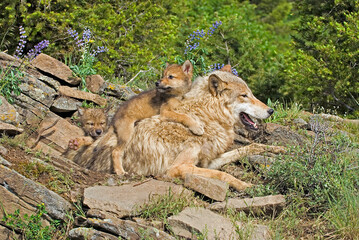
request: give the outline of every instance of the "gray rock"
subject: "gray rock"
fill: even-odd
[[[8,209],[12,209],[21,208],[25,211],[32,212],[38,204],[44,203],[49,216],[55,219],[65,220],[67,213],[71,208],[70,203],[65,200],[60,196],[52,191],[48,190],[43,186],[31,180],[26,178],[15,171],[8,168],[4,166],[0,168],[0,200],[4,205],[5,210],[8,212],[14,212]],[[3,216],[3,211],[0,211],[0,220]]]
[[[62,96],[55,99],[50,109],[54,112],[59,113],[69,112],[73,112],[77,110],[77,108],[81,106],[82,104],[83,103],[79,101],[72,98]]]
[[[177,215],[169,217],[168,222],[172,230],[177,236],[186,238],[195,239],[195,235],[202,234],[207,240],[216,239],[239,239],[235,231],[236,227],[233,225],[231,220],[213,212],[207,209],[201,208],[187,207],[181,212]],[[242,223],[237,223],[240,229],[242,227]]]
[[[261,143],[264,143],[268,145],[274,145],[278,144],[280,145],[284,145],[291,144],[289,145],[297,144],[301,144],[305,142],[306,140],[304,137],[293,131],[288,127],[283,126],[278,124],[270,123],[266,123],[265,128],[265,136],[262,137],[265,139],[261,139]]]
[[[123,100],[127,100],[132,97],[136,95],[137,94],[133,92],[131,88],[126,86],[114,84],[113,83],[105,82],[101,87],[99,90],[99,94],[104,94],[117,97],[119,99]]]
[[[270,157],[259,155],[251,155],[247,157],[247,158],[249,162],[250,163],[254,165],[258,165],[268,167],[274,162],[274,159]]]
[[[310,127],[308,123],[304,120],[301,118],[297,118],[293,120],[293,124],[297,125],[299,128],[306,129],[310,129]]]
[[[6,167],[10,167],[12,164],[6,160],[2,157],[0,155],[0,164],[6,166]],[[2,147],[0,144],[0,149]]]
[[[184,185],[189,188],[198,192],[214,200],[219,201],[223,201],[225,198],[229,187],[227,183],[216,179],[207,178],[202,176],[190,174],[186,174],[185,181]]]
[[[153,179],[143,183],[135,183],[118,186],[96,186],[84,189],[84,197],[83,204],[90,208],[90,209],[99,210],[108,217],[118,217],[120,218],[131,215],[138,210],[141,206],[147,202],[153,197],[168,194],[169,190],[175,194],[189,194],[189,191],[178,185],[172,183],[164,182]]]
[[[79,227],[80,228],[75,228],[70,230],[68,235],[69,239],[74,240],[118,240],[119,238],[115,236],[108,233],[102,232],[91,228]]]
[[[283,195],[270,195],[270,196],[250,198],[241,199],[237,199],[231,198],[224,202],[219,202],[211,204],[208,208],[214,211],[223,212],[230,208],[236,211],[243,211],[248,213],[250,212],[256,214],[264,214],[275,215],[281,211],[285,205],[285,199]]]
[[[76,225],[83,227],[90,227],[94,229],[109,233],[122,239],[164,239],[162,240],[169,239],[175,239],[164,232],[153,227],[148,226],[134,222],[129,220],[113,219],[106,219],[102,220],[100,219],[86,218],[88,219],[82,218],[78,218],[76,221]]]
[[[61,95],[70,97],[82,100],[86,100],[91,101],[101,106],[105,106],[107,104],[107,100],[106,99],[99,96],[99,95],[88,92],[81,91],[67,86],[60,86],[58,91]]]
[[[41,75],[38,79],[43,82],[45,83],[57,91],[58,91],[59,87],[60,87],[60,83],[56,80],[50,77],[43,75]]]

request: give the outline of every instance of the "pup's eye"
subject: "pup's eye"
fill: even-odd
[[[240,95],[245,98],[249,97],[245,94]]]
[[[86,124],[92,126],[95,124],[91,122],[87,122]]]
[[[169,79],[173,79],[175,77],[173,75],[169,75],[168,77]]]

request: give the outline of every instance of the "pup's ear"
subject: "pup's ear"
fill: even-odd
[[[187,60],[183,63],[182,67],[182,71],[189,76],[190,80],[192,78],[193,72],[193,67],[192,63],[188,60]]]
[[[209,90],[213,96],[217,96],[221,94],[224,90],[225,86],[225,84],[217,75],[213,74],[209,76],[208,84],[209,86]]]
[[[78,114],[81,116],[84,114],[85,108],[81,107],[78,107],[77,110],[78,110]]]
[[[226,65],[222,68],[219,70],[222,71],[228,72],[232,73],[231,67],[232,66],[228,64]]]

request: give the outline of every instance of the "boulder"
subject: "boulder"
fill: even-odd
[[[94,93],[98,93],[101,87],[105,82],[103,78],[99,75],[95,74],[97,75],[91,75],[87,77],[85,81],[86,81],[86,85],[87,89]]]
[[[4,166],[0,166],[0,201],[7,213],[12,213],[19,208],[22,214],[27,213],[31,215],[36,211],[36,206],[43,203],[45,206],[49,216],[54,219],[65,220],[67,219],[67,215],[71,208],[71,204],[57,194],[50,190],[39,184]],[[3,211],[0,211],[0,219],[4,218]]]
[[[57,113],[73,112],[77,110],[77,108],[81,106],[82,104],[81,102],[72,98],[60,96],[61,97],[56,98],[51,107],[50,110]]]
[[[84,197],[83,204],[91,209],[101,211],[107,217],[116,217],[121,218],[135,214],[143,205],[151,200],[151,198],[167,194],[171,191],[174,194],[187,194],[191,193],[180,185],[151,179],[142,183],[135,183],[118,186],[96,186],[84,189]]]
[[[227,183],[216,179],[207,178],[202,176],[191,174],[186,174],[185,178],[185,182],[184,185],[189,188],[198,192],[214,200],[219,201],[223,201],[225,198],[229,187]]]
[[[41,71],[56,77],[66,82],[71,85],[77,85],[80,83],[81,79],[74,76],[72,71],[68,66],[52,57],[45,54],[41,53],[32,61],[32,65],[34,66]]]
[[[306,141],[304,137],[295,132],[288,127],[273,123],[266,123],[265,126],[265,132],[262,139],[261,138],[261,143],[264,143],[268,145],[288,145],[286,144],[293,145],[302,144]]]
[[[211,204],[208,208],[213,211],[224,212],[228,209],[233,209],[236,211],[243,211],[247,213],[252,213],[257,215],[262,214],[275,215],[281,211],[284,207],[286,202],[283,195],[269,195],[271,196],[259,197],[241,199],[231,198],[223,202],[218,202]]]
[[[88,92],[81,91],[67,86],[60,86],[58,92],[59,90],[59,94],[70,97],[78,99],[83,100],[91,101],[101,106],[105,106],[107,104],[107,100],[99,96],[99,95]]]

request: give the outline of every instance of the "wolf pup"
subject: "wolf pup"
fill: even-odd
[[[69,148],[75,150],[85,145],[89,145],[106,131],[107,127],[107,115],[103,109],[97,108],[87,108],[79,107],[78,110],[79,118],[79,122],[81,126],[85,133],[85,137],[73,139],[69,141]]]
[[[119,109],[113,118],[112,125],[117,137],[118,143],[112,152],[113,168],[116,174],[120,175],[125,173],[122,164],[122,157],[123,151],[133,132],[136,122],[149,117],[160,114],[161,118],[166,121],[170,121],[180,123],[189,128],[192,133],[196,135],[202,135],[204,130],[201,124],[186,114],[180,113],[173,111],[181,102],[183,95],[189,91],[192,83],[193,67],[190,61],[186,60],[182,66],[176,64],[168,65],[164,71],[163,78],[156,82],[156,89],[146,91],[134,97],[123,104]]]

